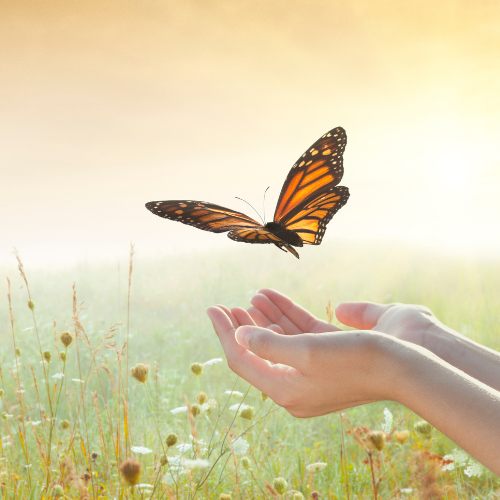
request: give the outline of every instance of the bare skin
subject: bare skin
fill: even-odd
[[[208,314],[224,349],[229,367],[246,380],[267,394],[296,417],[312,417],[379,400],[391,400],[400,402],[427,420],[495,473],[500,474],[500,391],[500,354],[473,342],[440,323],[426,307],[400,304],[386,305],[358,302],[340,304],[336,311],[337,318],[343,323],[358,330],[345,332],[317,318],[285,296],[276,291],[265,289],[253,296],[249,309],[216,306],[208,309]]]

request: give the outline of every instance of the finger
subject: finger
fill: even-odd
[[[231,320],[223,309],[216,307],[209,307],[207,312],[222,345],[229,367],[236,373],[253,385],[274,399],[278,395],[283,382],[285,372],[284,367],[269,364],[266,360],[260,358],[237,342],[235,338],[235,331]]]
[[[280,325],[284,332],[291,335],[303,332],[294,322],[290,320],[286,314],[268,297],[264,294],[258,293],[250,300],[253,306],[258,309],[273,323]]]
[[[219,304],[215,307],[217,307],[223,310],[230,319],[234,327],[235,328],[236,328],[240,325],[236,318],[234,316],[231,311],[231,309],[224,305],[220,304]]]
[[[305,365],[307,353],[306,344],[309,335],[305,334],[292,336],[279,334],[268,329],[255,326],[242,326],[236,329],[235,335],[236,339],[240,345],[248,349],[260,357],[268,360],[274,363],[284,364],[302,371]]]
[[[272,321],[261,311],[257,308],[253,306],[250,306],[247,310],[256,324],[259,326],[267,327],[270,324],[272,324]]]
[[[317,322],[320,322],[320,320],[285,295],[273,289],[264,289],[257,292],[264,295],[270,299],[282,313],[288,317],[302,332],[307,332],[311,331],[311,327]]]
[[[346,325],[361,329],[371,329],[376,325],[381,315],[392,306],[382,304],[367,302],[347,302],[339,304],[336,308],[336,315],[337,319]]]
[[[267,328],[276,332],[277,333],[284,335],[285,333],[281,326],[273,323],[274,324],[270,324]]]
[[[248,311],[242,308],[237,307],[231,309],[231,312],[233,316],[236,320],[238,322],[239,326],[244,325],[255,325],[255,323]]]

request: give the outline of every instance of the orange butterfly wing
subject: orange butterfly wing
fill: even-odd
[[[319,245],[323,238],[327,225],[333,216],[347,201],[349,197],[349,191],[347,187],[341,186],[332,186],[319,194],[311,197],[302,205],[287,214],[286,222],[283,222],[285,228],[296,232],[305,244]]]
[[[146,203],[146,208],[156,215],[165,218],[176,221],[196,227],[200,229],[216,233],[220,233],[239,228],[261,228],[262,226],[256,221],[250,217],[244,214],[224,207],[209,203],[200,201],[182,200],[170,200],[168,201],[153,201]]]
[[[308,199],[339,183],[343,175],[343,160],[342,155],[345,149],[347,138],[344,128],[337,127],[325,134],[317,141],[299,158],[290,171],[283,185],[274,216],[274,222],[283,223],[289,213],[301,206]]]

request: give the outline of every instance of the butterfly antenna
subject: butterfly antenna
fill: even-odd
[[[235,198],[240,200],[244,202],[252,208],[261,220],[264,226],[265,224],[265,223],[259,212],[247,201],[241,198],[236,196]]]
[[[263,197],[263,207],[264,221],[266,218],[266,213],[265,215],[266,209],[265,211],[266,207],[265,202],[266,198],[266,194],[270,187],[269,185],[265,190]]]

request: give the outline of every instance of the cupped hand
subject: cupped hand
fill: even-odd
[[[336,309],[336,316],[339,321],[348,326],[358,329],[372,329],[427,348],[426,336],[435,326],[441,324],[427,307],[419,305],[399,304],[381,304],[369,302],[346,302],[338,305]]]
[[[223,306],[215,306],[207,311],[224,350],[229,367],[240,376],[265,393],[296,417],[308,417],[320,415],[381,399],[392,399],[390,391],[396,368],[385,351],[387,341],[394,341],[381,333],[363,331],[326,333],[319,335],[297,332],[293,335],[287,335],[256,325],[251,315],[244,309],[238,308],[231,310]],[[299,329],[300,317],[295,314],[293,324]],[[290,317],[278,318],[285,326]]]
[[[325,321],[319,319],[303,308],[294,302],[288,297],[273,289],[261,289],[251,300],[251,306],[247,310],[252,319],[256,325],[274,330],[279,333],[283,333],[287,335],[294,335],[300,333],[321,333],[326,332],[339,331],[339,328]]]

